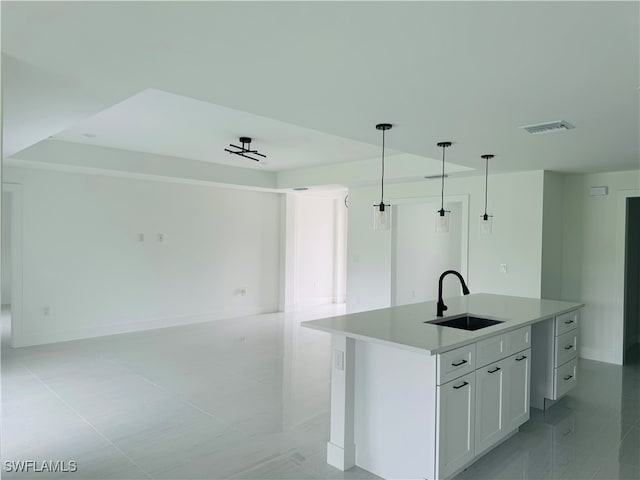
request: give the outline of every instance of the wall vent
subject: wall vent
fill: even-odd
[[[574,126],[563,120],[558,121],[550,122],[539,124],[531,125],[520,127],[526,131],[531,134],[540,134],[567,130],[575,128]]]

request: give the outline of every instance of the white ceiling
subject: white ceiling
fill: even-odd
[[[247,168],[279,170],[310,166],[319,164],[363,160],[380,156],[380,147],[335,136],[198,100],[153,89],[147,89],[95,115],[88,117],[55,135],[55,139],[72,142],[193,159]],[[223,151],[231,144],[240,145],[239,136],[248,136],[252,138],[251,148],[267,155],[267,159],[257,162]]]
[[[593,172],[639,168],[640,105],[639,100],[640,43],[638,2],[57,2],[2,2],[3,82],[12,75],[6,69],[18,65],[42,79],[52,78],[50,93],[41,83],[25,81],[23,77],[4,85],[3,129],[9,144],[16,137],[11,153],[70,127],[62,136],[84,133],[71,125],[150,88],[213,104],[207,108],[223,111],[220,106],[253,115],[237,116],[238,124],[215,132],[216,118],[197,126],[198,135],[220,139],[219,150],[229,143],[228,135],[248,134],[255,115],[297,126],[309,135],[309,158],[286,158],[286,168],[310,162],[332,163],[356,160],[379,144],[379,133],[372,126],[384,120],[395,125],[387,145],[397,151],[438,159],[437,140],[455,141],[446,158],[453,163],[481,169],[481,153],[496,153],[493,171],[548,170]],[[268,152],[286,152],[295,139],[292,130],[281,131],[275,130],[256,135],[256,145]],[[529,136],[519,126],[562,119],[577,127],[565,133]],[[146,132],[144,143],[129,146],[169,155],[177,140]],[[60,83],[73,90],[64,103],[45,101]],[[128,130],[112,124],[108,129],[123,146],[134,141]],[[192,155],[207,156],[206,139],[195,139]],[[166,127],[181,120],[176,114],[161,121]],[[327,155],[333,144],[344,156]]]

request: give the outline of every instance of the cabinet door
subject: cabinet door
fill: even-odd
[[[499,441],[507,433],[505,422],[507,417],[506,412],[507,405],[508,371],[509,363],[506,359],[476,370],[476,421],[475,444],[475,454],[478,455]]]
[[[438,435],[436,442],[437,478],[443,478],[448,477],[474,458],[475,412],[475,372],[474,372],[437,387],[437,419],[438,425],[437,429]]]
[[[530,395],[530,388],[531,349],[529,349],[512,356],[507,359],[508,363],[507,395],[507,410],[506,431],[509,432],[517,428],[529,419]]]

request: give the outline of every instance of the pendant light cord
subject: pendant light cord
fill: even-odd
[[[484,214],[486,217],[487,213],[487,209],[488,189],[488,163],[489,159],[488,157],[484,160],[486,160],[485,177],[485,203]]]
[[[385,130],[382,130],[382,160],[381,187],[381,204],[384,204],[384,181],[385,163],[384,159],[385,145]]]
[[[443,146],[442,167],[441,188],[441,211],[445,210],[444,209],[444,188],[445,160],[445,146]]]

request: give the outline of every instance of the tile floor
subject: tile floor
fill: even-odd
[[[19,349],[9,348],[3,335],[2,356],[2,466],[5,460],[76,460],[78,472],[56,475],[3,473],[3,478],[144,479],[367,479],[376,477],[358,467],[343,473],[325,464],[329,419],[329,335],[299,327],[301,321],[342,313],[341,306],[322,306],[303,312],[269,314],[195,325]],[[622,367],[584,360],[580,362],[580,386],[566,399],[543,413],[535,411],[519,433],[460,474],[457,479],[536,479],[551,478],[596,479],[640,478],[640,349],[636,349],[629,365]]]

